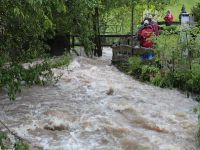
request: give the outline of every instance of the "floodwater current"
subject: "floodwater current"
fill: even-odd
[[[90,59],[85,57],[75,57],[69,67],[54,69],[55,75],[64,74],[57,84],[44,87],[39,87],[35,86],[28,89],[24,89],[14,102],[10,101],[5,95],[0,95],[0,120],[7,124],[9,128],[21,137],[29,141],[32,150],[126,150],[198,150],[195,137],[197,132],[198,126],[197,116],[193,113],[193,109],[197,104],[194,100],[174,89],[164,89],[145,84],[135,80],[121,72],[117,70],[114,66],[110,65],[112,53],[110,48],[103,49],[103,57]],[[1,131],[5,129],[0,125]]]

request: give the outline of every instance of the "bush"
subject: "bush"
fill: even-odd
[[[140,58],[135,56],[130,58],[128,62],[129,64],[129,73],[134,76],[141,80],[146,81],[158,86],[163,87],[178,88],[184,91],[188,91],[197,94],[200,92],[200,63],[199,59],[200,55],[200,51],[199,46],[200,46],[200,42],[199,28],[191,26],[188,26],[181,30],[181,34],[175,34],[172,32],[164,31],[162,35],[153,40],[155,43],[154,63],[146,64],[142,62]]]
[[[179,26],[175,25],[171,25],[169,26],[161,26],[161,28],[164,32],[165,31],[176,33],[179,31]]]
[[[193,111],[197,114],[198,118],[199,125],[200,123],[200,104],[196,107],[195,107]],[[199,143],[200,145],[200,126],[197,133],[198,144]]]
[[[16,140],[15,143],[11,143],[11,140],[6,133],[0,131],[0,149],[3,150],[13,149],[14,150],[29,150],[29,145],[21,140],[17,139],[14,140]]]
[[[200,10],[200,3],[197,3],[196,6],[195,5],[192,9],[192,13],[194,17],[194,19],[200,26],[200,12],[199,14]]]
[[[193,92],[198,93],[199,93],[200,89],[200,64],[195,64],[197,63],[193,64],[192,63],[192,67],[190,76],[186,83],[187,89]]]
[[[64,55],[57,58],[54,58],[52,62],[51,60],[51,67],[54,68],[55,68],[66,65],[67,67],[70,63],[70,57],[69,56],[65,51]]]
[[[27,86],[36,85],[44,85],[53,79],[53,71],[52,73],[50,64],[45,61],[43,63],[35,65],[36,66],[26,68],[21,65],[13,63],[7,66],[0,67],[0,87],[5,89],[9,96],[11,100],[14,100],[15,98],[16,93],[21,91],[21,87],[27,85]]]
[[[135,57],[130,57],[128,60],[128,67],[129,65],[128,69],[129,67],[128,71],[129,69],[129,74],[134,75],[134,76],[139,77],[140,73],[141,75],[141,70],[142,62],[140,57],[133,56]]]
[[[150,81],[158,74],[159,70],[160,69],[153,65],[143,65],[141,68],[142,72],[141,70],[141,77],[140,78],[145,81]]]

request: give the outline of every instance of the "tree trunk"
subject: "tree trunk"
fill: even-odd
[[[98,56],[98,57],[102,56],[102,52],[101,41],[100,36],[99,21],[99,11],[97,6],[95,9],[95,15],[93,17],[93,28],[95,36],[93,42],[94,40],[95,47],[93,51],[94,52],[94,56]]]

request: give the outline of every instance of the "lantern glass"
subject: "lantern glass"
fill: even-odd
[[[187,24],[191,21],[190,20],[189,14],[182,14],[181,17],[181,24]]]

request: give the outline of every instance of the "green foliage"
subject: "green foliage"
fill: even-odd
[[[200,13],[199,15],[200,7],[200,3],[197,3],[192,9],[192,14],[194,15],[194,19],[200,26]]]
[[[0,132],[0,148],[3,150],[7,149],[6,148],[6,145],[2,142],[7,139],[7,135],[3,132]]]
[[[29,150],[30,149],[28,144],[27,144],[22,141],[17,141],[14,145],[15,150]]]
[[[164,30],[162,34],[154,39],[153,40],[155,46],[154,59],[155,62],[148,65],[142,62],[139,57],[131,57],[129,60],[129,70],[130,74],[136,76],[139,80],[147,81],[155,85],[162,87],[178,88],[182,90],[187,91],[198,94],[200,91],[200,59],[199,61],[200,53],[199,47],[200,45],[200,41],[199,28],[191,26],[186,26],[177,33],[177,31],[172,31]]]
[[[14,63],[0,68],[0,87],[5,89],[7,92],[11,100],[14,100],[15,98],[16,93],[21,91],[21,87],[26,85],[29,86],[37,84],[38,85],[44,85],[50,81],[51,81],[53,77],[53,73],[49,64],[46,61],[40,64],[36,64],[35,66],[31,67],[29,66],[26,70],[22,65],[16,64]]]
[[[51,61],[51,66],[52,68],[56,68],[62,66],[66,66],[64,65],[68,66],[70,63],[70,59],[69,55],[65,52],[65,54],[63,56],[53,59],[52,63]]]
[[[1,50],[4,52],[9,52],[9,56],[11,61],[18,61],[16,62],[24,61],[23,58],[26,58],[25,62],[31,57],[35,56],[36,57],[40,56],[46,49],[42,40],[47,34],[47,31],[53,27],[51,17],[51,9],[56,6],[58,2],[54,1],[45,1],[47,0],[38,1],[34,0],[30,1],[13,1],[10,0],[6,1],[2,1],[0,7],[3,12],[0,17],[2,22],[1,27],[4,31],[1,35],[2,42],[1,43]]]
[[[138,57],[133,56],[135,57],[130,57],[128,60],[129,70],[129,74],[133,75],[137,77],[139,77],[140,73],[141,75],[141,70],[142,62],[140,58]]]
[[[14,150],[28,150],[30,149],[28,144],[22,141],[23,140],[18,140],[14,143],[11,143],[10,139],[7,135],[6,133],[2,132],[0,132],[0,149],[3,150],[13,149]]]
[[[145,81],[151,81],[159,71],[159,68],[155,67],[157,66],[151,65],[143,65],[141,69],[142,69],[141,75],[141,79]]]
[[[200,91],[200,85],[199,87],[200,83],[200,64],[198,64],[194,63],[193,65],[192,63],[192,67],[190,77],[187,81],[186,84],[189,90],[196,92],[196,93]]]
[[[159,72],[159,68],[156,68],[158,67],[150,64],[147,64],[143,63],[140,57],[133,56],[128,59],[128,72],[129,74],[134,76],[139,79],[145,81],[151,81]]]
[[[198,122],[200,125],[200,104],[194,108],[193,111],[197,114],[198,118]],[[198,144],[199,143],[200,145],[200,126],[197,133]]]
[[[179,27],[177,25],[173,25],[169,26],[163,25],[165,26],[161,26],[162,30],[167,31],[173,33],[175,33],[179,32]]]
[[[72,14],[68,11],[68,7],[71,7],[70,1],[69,4],[64,0],[54,1],[56,0],[29,0],[25,1],[21,0],[16,1],[8,0],[5,1],[1,0],[0,7],[0,42],[0,85],[0,91],[4,90],[9,94],[10,99],[14,100],[16,93],[21,91],[21,86],[42,85],[47,83],[52,80],[53,74],[51,70],[51,65],[46,62],[41,63],[37,65],[25,69],[22,64],[26,62],[32,62],[36,58],[45,59],[46,55],[45,53],[49,50],[49,46],[44,42],[52,38],[57,34],[65,34],[75,29],[74,22],[69,22],[75,18],[75,13],[73,17],[67,14]],[[64,63],[68,64],[70,60],[63,58],[62,62],[60,61],[59,63]],[[76,5],[77,10],[80,9],[79,5]],[[88,25],[83,23],[84,27]],[[83,16],[79,18],[87,18]]]
[[[162,87],[162,83],[163,77],[162,79],[161,73],[157,73],[157,75],[156,73],[153,79],[152,77],[151,83],[154,85]]]
[[[198,88],[200,85],[199,81],[198,83],[200,72],[199,65],[199,39],[198,41],[199,35],[199,29],[196,27],[190,26],[186,26],[182,29],[181,29],[179,34],[174,34],[174,32],[169,32],[165,31],[162,35],[157,38],[156,45],[157,56],[156,57],[160,60],[162,67],[163,80],[164,78],[167,82],[168,80],[168,86],[177,87],[183,90],[186,90],[197,93],[200,92],[199,88]]]
[[[123,1],[114,0],[116,1],[111,0],[109,1],[105,1],[104,3],[102,2],[104,4],[101,10],[101,18],[102,32],[116,32],[116,29],[120,34],[125,34],[130,33],[131,25],[131,7],[134,7],[134,30],[136,31],[138,26],[140,26],[141,22],[144,18],[144,17],[150,13],[152,14],[154,19],[157,20],[163,15],[159,12],[162,11],[166,5],[170,5],[174,0],[152,0],[147,2],[146,0],[126,0],[122,2]]]

